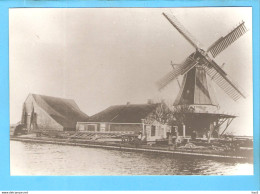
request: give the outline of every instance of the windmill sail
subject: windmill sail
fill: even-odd
[[[245,34],[247,30],[243,21],[241,24],[240,24],[233,30],[224,37],[222,37],[214,43],[209,48],[206,52],[198,47],[199,42],[194,39],[191,35],[180,23],[173,15],[169,16],[164,13],[163,14],[166,18],[184,37],[192,46],[196,48],[196,52],[190,55],[185,62],[166,75],[157,83],[159,90],[164,87],[179,76],[189,72],[193,68],[198,64],[203,67],[211,79],[215,81],[218,86],[223,89],[226,94],[228,95],[235,101],[242,97],[245,98],[245,96],[240,88],[233,82],[231,80],[225,72],[212,60],[211,60],[207,54],[207,51],[211,53],[213,57],[215,57],[244,34]],[[207,94],[205,89],[204,85],[200,85],[203,90],[204,94]]]
[[[174,15],[168,15],[164,13],[163,12],[163,16],[165,16],[165,17],[184,37],[193,47],[197,49],[198,48],[199,48],[200,43],[193,37],[177,19]]]
[[[247,32],[247,30],[243,21],[241,24],[237,26],[237,27],[224,37],[222,37],[216,41],[216,42],[211,45],[207,51],[208,52],[210,52],[214,58],[220,53],[224,50],[234,42],[240,37]]]
[[[193,59],[193,54],[189,56],[185,62],[177,66],[177,67],[167,74],[160,80],[157,83],[159,90],[160,90],[168,84],[173,80],[177,78],[180,75],[182,75],[186,73],[196,65],[197,65],[198,62],[197,61]]]
[[[208,65],[204,64],[204,69],[205,67],[207,74],[212,78],[210,79],[214,80],[217,85],[224,90],[225,93],[229,96],[235,101],[242,97],[245,98],[245,96],[242,91],[229,77],[214,61],[211,61]]]

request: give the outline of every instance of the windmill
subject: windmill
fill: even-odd
[[[247,30],[243,21],[229,33],[225,36],[220,38],[211,45],[207,50],[203,50],[200,45],[201,45],[182,25],[175,16],[164,13],[162,14],[182,36],[195,48],[195,52],[189,55],[185,61],[176,67],[157,82],[159,90],[163,89],[167,85],[174,80],[183,74],[183,80],[178,94],[173,104],[175,107],[182,106],[187,106],[192,107],[193,111],[192,113],[187,113],[188,117],[186,125],[188,129],[186,134],[190,134],[192,130],[196,130],[200,135],[210,132],[210,136],[214,131],[219,135],[219,129],[222,124],[226,123],[225,131],[235,117],[234,115],[220,113],[218,110],[218,104],[215,95],[214,90],[212,90],[211,82],[215,82],[229,97],[235,101],[241,98],[245,98],[245,95],[235,82],[231,81],[231,79],[223,69],[223,65],[219,66],[213,59],[239,38],[247,32]]]

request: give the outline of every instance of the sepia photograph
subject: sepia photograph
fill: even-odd
[[[252,7],[208,7],[176,8],[9,8],[9,76],[10,98],[10,176],[54,176],[169,175],[254,175],[253,154],[253,107],[252,28]]]

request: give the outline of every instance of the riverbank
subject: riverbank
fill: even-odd
[[[191,148],[182,146],[173,150],[168,146],[133,144],[118,142],[113,142],[97,141],[91,140],[69,139],[64,139],[44,137],[22,136],[15,137],[10,137],[10,140],[15,141],[19,141],[33,143],[57,144],[62,145],[66,145],[86,147],[99,148],[119,150],[125,151],[146,152],[157,154],[175,155],[180,157],[185,156],[189,156],[205,158],[211,158],[225,160],[232,160],[238,162],[248,162],[253,163],[253,154],[246,151],[242,153],[240,152],[236,153],[228,151],[225,152],[213,149],[214,148]]]

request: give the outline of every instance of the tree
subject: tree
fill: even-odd
[[[164,124],[168,124],[170,120],[172,120],[173,115],[171,110],[170,110],[169,106],[165,105],[167,104],[163,102],[162,103],[158,103],[158,105],[154,112],[153,112],[145,119],[145,123],[147,124],[151,124],[155,121],[156,121],[164,125]]]
[[[185,126],[188,121],[188,117],[192,117],[192,114],[189,114],[194,112],[194,108],[190,106],[186,105],[176,106],[167,105],[166,103],[162,102],[163,103],[158,103],[158,105],[155,111],[146,118],[145,123],[147,124],[151,124],[155,121],[159,122],[160,124],[165,125],[165,124],[169,126],[173,129],[176,126],[180,127],[181,126]],[[173,145],[172,144],[173,131],[172,130],[168,137],[168,141],[169,145]],[[178,136],[178,132],[177,131],[176,136]]]
[[[159,103],[155,111],[147,117],[145,122],[148,124],[150,124],[154,122],[155,121],[157,121],[162,124],[166,124],[170,126],[179,126],[187,123],[188,119],[188,115],[192,116],[189,114],[194,112],[194,108],[188,105],[171,106],[166,104],[167,103],[161,102],[163,103]]]
[[[192,106],[186,105],[180,105],[178,106],[173,106],[172,111],[173,119],[169,120],[169,123],[167,123],[171,126],[177,126],[186,125],[188,121],[189,118],[193,116],[192,115],[191,113],[194,113],[194,108]]]

